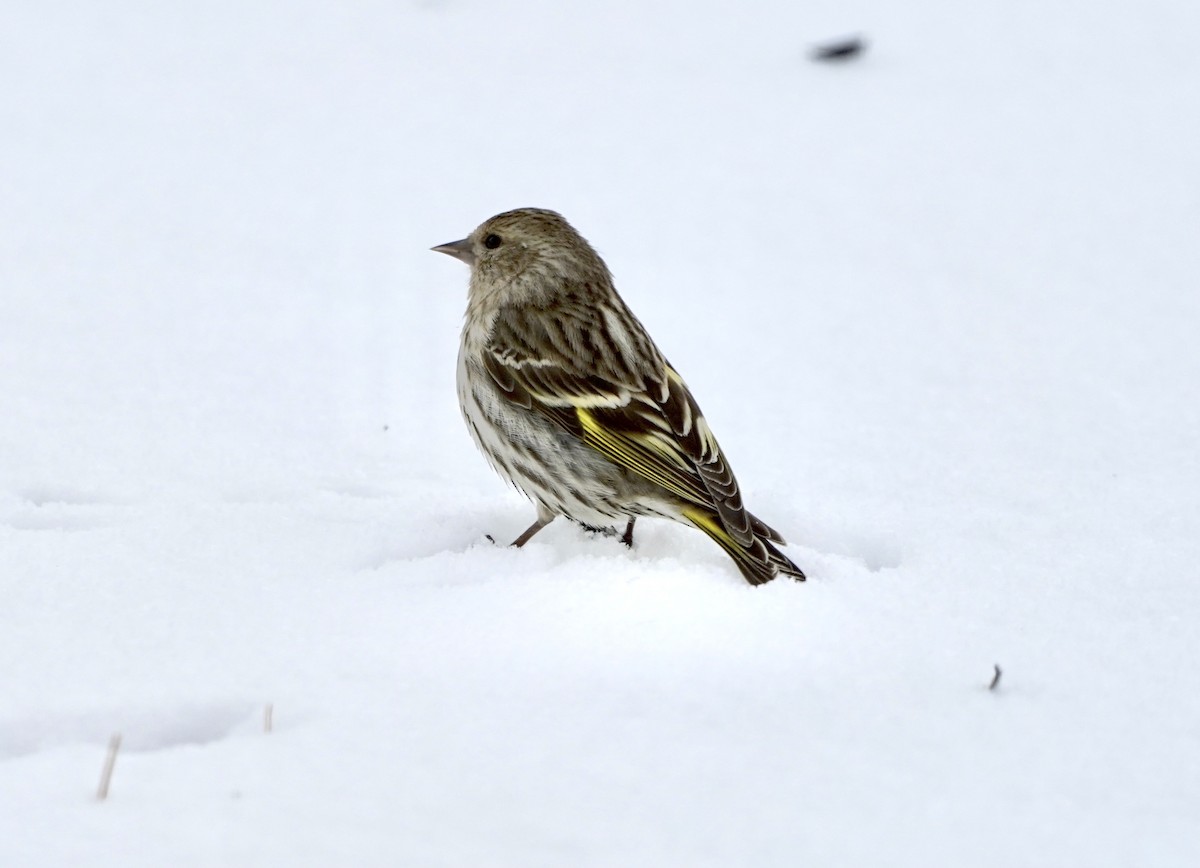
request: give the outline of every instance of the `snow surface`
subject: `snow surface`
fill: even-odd
[[[1200,5],[1179,0],[1131,3],[629,2],[7,3],[0,58],[0,866],[401,865],[1193,865],[1200,861],[1200,458],[1200,160]],[[489,215],[525,204],[560,209],[607,257],[624,295],[696,392],[756,511],[783,531],[811,581],[751,588],[702,534],[645,520],[632,551],[557,522],[521,552],[493,546],[527,526],[533,510],[476,455],[458,415],[452,379],[467,271],[427,248],[462,236]],[[866,35],[867,54],[839,65],[811,62],[812,45],[851,31]],[[94,796],[110,734],[124,736],[107,802]]]

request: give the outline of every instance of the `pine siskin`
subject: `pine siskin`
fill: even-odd
[[[630,545],[636,516],[661,516],[701,529],[727,552],[750,584],[763,584],[781,573],[803,581],[804,573],[774,546],[783,537],[744,509],[735,477],[689,390],[618,295],[606,265],[585,239],[556,212],[521,208],[490,218],[465,239],[431,248],[461,260],[471,267],[469,297],[458,362],[457,385],[461,408],[472,437],[494,468],[535,502],[538,519],[512,543],[519,548],[560,514],[586,525],[606,525],[628,519],[623,541]]]

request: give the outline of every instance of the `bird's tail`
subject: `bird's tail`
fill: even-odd
[[[799,581],[805,581],[805,573],[772,544],[785,542],[778,533],[755,517],[750,516],[751,541],[749,545],[743,545],[731,536],[715,513],[697,508],[683,510],[687,520],[710,537],[730,555],[747,581],[754,586],[770,581],[780,574],[789,576]]]

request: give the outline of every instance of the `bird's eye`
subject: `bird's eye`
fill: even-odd
[[[484,246],[489,249],[495,249],[501,245],[502,240],[497,234],[488,234],[484,240]]]

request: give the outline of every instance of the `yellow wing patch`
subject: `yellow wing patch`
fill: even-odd
[[[706,499],[698,481],[691,478],[690,465],[664,437],[650,433],[631,435],[613,432],[605,428],[587,408],[576,407],[576,415],[584,434],[584,441],[617,463],[659,485],[687,501],[703,503]]]

